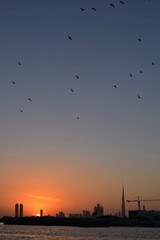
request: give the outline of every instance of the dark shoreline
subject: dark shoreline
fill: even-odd
[[[46,217],[3,217],[1,221],[5,224],[12,225],[34,225],[55,226],[64,226],[85,227],[107,227],[111,226],[118,227],[160,227],[160,219],[155,220],[151,219],[140,218],[138,219],[131,219],[125,218],[127,219],[123,219],[116,217],[112,217],[92,218],[66,218]]]

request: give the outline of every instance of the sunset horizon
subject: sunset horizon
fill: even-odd
[[[122,210],[122,186],[124,185],[126,216],[129,210],[138,210],[138,203],[126,200],[155,200],[141,202],[141,210],[144,204],[147,210],[160,211],[160,173],[160,112],[159,108],[160,98],[160,58],[159,49],[160,35],[159,31],[160,15],[160,1],[138,0],[114,1],[82,0],[26,0],[2,0],[0,11],[1,20],[0,25],[1,32],[0,49],[0,134],[0,219],[4,216],[14,216],[16,203],[23,204],[24,216],[36,216],[43,209],[44,215],[55,216],[58,212],[63,211],[67,217],[69,213],[80,213],[84,210],[88,210],[92,213],[95,205],[98,203],[103,206],[105,215],[114,215]]]

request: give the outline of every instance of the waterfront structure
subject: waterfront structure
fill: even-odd
[[[104,214],[103,206],[102,206],[98,203],[94,208],[93,216],[97,217],[105,215]]]
[[[136,218],[149,219],[151,222],[151,220],[156,219],[158,222],[160,219],[160,211],[156,211],[152,210],[148,211],[144,210],[130,210],[128,211],[129,219],[138,219]]]
[[[18,203],[16,203],[15,206],[15,217],[18,217]]]
[[[23,217],[23,204],[20,204],[20,217]]]
[[[124,218],[126,217],[125,204],[125,198],[124,189],[124,185],[122,185],[122,206],[121,213],[121,217]]]
[[[69,216],[69,218],[82,218],[83,217],[82,214],[76,213],[74,214],[70,213]]]

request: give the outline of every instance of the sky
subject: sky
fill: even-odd
[[[160,22],[160,0],[124,0],[125,4],[120,4],[118,0],[1,0],[0,15],[0,137],[0,216],[6,215],[14,216],[14,203],[24,203],[24,215],[36,215],[40,209],[44,209],[44,215],[54,215],[60,211],[67,213],[80,213],[84,208],[93,212],[93,207],[98,203],[104,206],[105,214],[113,214],[121,210],[121,190],[124,183],[126,199],[151,199],[160,198],[160,160],[160,111],[159,107],[160,99],[160,56],[159,52],[160,34],[159,28]],[[160,202],[146,202],[146,209],[160,210]],[[126,209],[137,209],[137,203],[126,203]],[[109,5],[114,2],[115,8]],[[80,7],[86,9],[81,12]]]

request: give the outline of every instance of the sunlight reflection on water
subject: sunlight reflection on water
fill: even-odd
[[[88,228],[66,227],[43,226],[28,226],[6,225],[0,225],[0,240],[22,240],[20,239],[29,240],[84,240],[146,240],[144,239],[151,240],[160,240],[160,228],[138,228],[120,227],[98,228]]]

